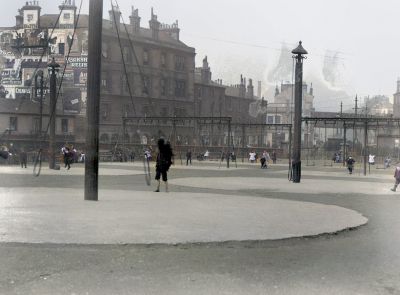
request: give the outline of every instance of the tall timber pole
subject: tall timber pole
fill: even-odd
[[[102,27],[103,0],[90,0],[89,7],[89,20],[88,63],[88,83],[87,87],[88,91],[87,104],[87,120],[86,143],[85,176],[85,185],[84,200],[98,201],[98,178],[99,158],[98,154],[99,148],[99,118],[100,96],[101,70]]]

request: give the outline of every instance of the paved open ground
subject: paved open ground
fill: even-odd
[[[400,294],[400,195],[389,190],[393,183],[392,170],[373,169],[367,177],[357,174],[350,176],[340,167],[304,167],[302,183],[298,185],[287,182],[287,166],[283,163],[262,171],[257,165],[237,163],[239,168],[219,167],[219,163],[196,163],[191,167],[172,167],[170,193],[153,193],[154,183],[149,188],[145,183],[141,164],[117,163],[102,165],[105,172],[100,178],[100,202],[84,202],[82,197],[83,177],[79,171],[83,166],[73,166],[72,170],[46,173],[37,178],[19,171],[18,167],[0,168],[1,209],[0,254],[0,294]],[[301,228],[308,229],[342,222],[345,229],[349,222],[342,217],[343,212],[367,224],[360,227],[329,234],[307,233],[313,236],[273,240],[263,235],[267,229],[280,233]],[[121,234],[125,229],[120,225],[133,222],[130,234]],[[138,222],[146,218],[142,231]],[[203,240],[190,240],[197,236],[207,237]],[[164,235],[164,241],[150,238]],[[39,240],[33,240],[37,233],[43,234]],[[174,239],[180,235],[185,237],[180,242]],[[298,216],[284,214],[288,212],[297,212]],[[288,221],[289,226],[281,225],[282,220]],[[142,234],[142,240],[129,240],[137,237]],[[319,230],[320,233],[336,230]],[[217,233],[226,233],[225,238]],[[80,235],[88,240],[79,240]]]

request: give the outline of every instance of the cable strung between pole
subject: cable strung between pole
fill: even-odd
[[[122,46],[118,24],[116,20],[114,7],[112,1],[111,2],[112,11],[113,15],[114,25],[116,29],[117,36],[121,54],[124,70],[126,82],[127,82],[128,90],[131,101],[132,106],[134,113],[134,115],[136,115],[136,111],[135,106],[133,101],[133,97],[129,79],[129,77],[125,60],[125,58]]]
[[[132,40],[129,33],[125,22],[122,13],[121,15],[121,19],[123,23],[125,30],[125,32],[128,38],[129,43],[135,59],[138,68],[140,79],[141,77],[143,88],[146,95],[147,93],[149,100],[150,98],[150,105],[153,105],[152,99],[148,88],[148,85],[146,85],[143,72],[139,63],[139,59],[138,58],[135,50],[133,44]],[[116,7],[117,7],[120,12],[120,8],[117,0],[115,0]],[[153,110],[151,107],[150,109],[151,115]],[[111,1],[111,5],[113,5],[112,2],[114,0],[109,0]]]
[[[136,116],[136,109],[134,104],[133,97],[130,85],[127,68],[123,51],[119,28],[118,24],[116,20],[115,12],[113,2],[114,1],[110,0],[113,16],[114,26],[116,30],[119,45],[123,64],[125,76],[127,83],[132,106]],[[145,92],[150,98],[149,92],[147,86],[145,82],[144,76],[142,71],[131,39],[125,23],[121,15],[122,20],[129,42],[132,51],[136,61],[139,72],[139,76],[141,77],[142,85]],[[145,154],[143,162],[143,167],[145,175],[145,181],[147,185],[151,185],[151,174],[149,160]],[[115,7],[120,11],[119,5],[115,0]],[[144,144],[143,147],[144,150]]]

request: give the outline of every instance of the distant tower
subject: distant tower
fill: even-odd
[[[309,93],[312,97],[313,95],[313,87],[312,82],[310,88]]]
[[[397,83],[397,89],[395,95],[394,93],[393,108],[393,116],[397,118],[400,118],[400,78],[398,78]]]
[[[203,60],[203,65],[201,69],[201,77],[202,83],[207,84],[209,84],[211,81],[211,73],[207,58],[207,56],[205,56],[205,58]]]

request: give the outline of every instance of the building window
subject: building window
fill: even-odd
[[[108,90],[109,86],[110,86],[108,82],[109,82],[108,79],[109,81],[108,73],[104,72],[101,75],[101,86],[102,90]]]
[[[274,122],[274,116],[269,116],[268,114],[267,119],[267,123],[269,124],[273,124]]]
[[[103,41],[102,46],[102,54],[103,58],[106,58],[104,59],[108,58],[108,47],[107,43],[104,43]]]
[[[101,118],[104,120],[108,120],[110,115],[110,106],[111,105],[103,103],[105,104],[101,104],[100,109],[101,114]]]
[[[150,106],[143,106],[142,110],[142,114],[145,116],[149,116],[150,114]]]
[[[63,18],[65,20],[70,20],[71,18],[71,14],[69,13],[64,13]]]
[[[9,130],[12,131],[17,131],[18,129],[18,118],[16,117],[10,117],[9,120]]]
[[[143,63],[144,65],[148,65],[149,63],[149,53],[147,49],[146,48],[143,52]]]
[[[228,98],[227,96],[225,103],[226,101],[226,107],[228,110],[232,110],[232,102],[231,98]]]
[[[281,116],[277,115],[275,117],[275,124],[281,124]]]
[[[34,119],[33,117],[33,133],[36,134],[40,132],[40,119],[39,117],[35,117]]]
[[[186,84],[184,80],[176,80],[175,83],[175,96],[178,97],[184,97],[185,95],[186,88]]]
[[[61,129],[62,133],[66,133],[70,132],[68,130],[68,119],[61,119]]]
[[[123,51],[124,55],[124,58],[125,62],[130,64],[131,62],[132,64],[132,55],[129,47],[124,47]]]
[[[175,56],[175,70],[181,71],[185,69],[185,58],[181,56]]]
[[[166,96],[167,94],[167,79],[163,78],[160,81],[161,95]]]
[[[161,67],[165,68],[166,66],[166,54],[165,53],[161,53]]]
[[[151,80],[149,76],[143,76],[143,86],[142,93],[145,94],[149,95],[150,94],[151,86]]]
[[[62,55],[66,54],[65,53],[65,43],[59,43],[58,46],[58,53]]]
[[[127,117],[132,115],[132,109],[130,104],[124,104],[122,107],[122,115],[123,117]]]

